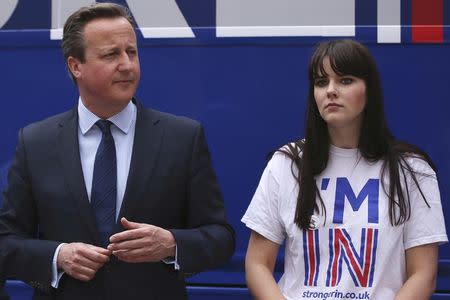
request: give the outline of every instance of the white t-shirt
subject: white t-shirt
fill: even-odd
[[[418,158],[407,159],[414,171],[427,175],[416,175],[426,199],[431,207],[427,206],[411,178],[407,176],[411,205],[411,218],[402,225],[392,227],[389,217],[389,203],[380,181],[382,161],[371,163],[362,158],[357,149],[342,149],[331,146],[328,167],[315,179],[326,208],[326,220],[323,211],[315,213],[312,217],[315,229],[305,231],[298,228],[294,221],[298,191],[298,185],[292,174],[291,161],[286,155],[277,152],[267,165],[253,198],[242,220],[246,226],[279,245],[285,241],[284,273],[278,284],[286,299],[374,299],[386,300],[393,299],[406,280],[405,250],[415,246],[431,243],[440,243],[448,241],[446,233],[436,175],[427,163]]]

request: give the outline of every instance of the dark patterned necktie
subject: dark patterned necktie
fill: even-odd
[[[96,153],[94,167],[91,194],[91,206],[93,207],[96,218],[97,227],[99,231],[102,244],[105,248],[109,243],[109,238],[112,234],[115,226],[117,183],[116,150],[115,149],[114,139],[111,133],[110,127],[112,123],[107,120],[100,120],[96,122],[96,124],[102,132],[102,138]]]

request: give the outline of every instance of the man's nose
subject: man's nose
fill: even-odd
[[[133,63],[132,58],[128,55],[129,54],[125,52],[121,54],[119,63],[118,67],[119,71],[127,71],[131,69]]]

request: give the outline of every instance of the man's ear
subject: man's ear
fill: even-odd
[[[67,63],[69,70],[73,76],[77,79],[79,79],[81,76],[81,72],[80,67],[81,63],[80,60],[72,56],[69,56],[67,59]]]

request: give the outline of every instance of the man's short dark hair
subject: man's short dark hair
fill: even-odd
[[[110,19],[122,17],[128,20],[134,28],[134,22],[128,8],[114,3],[97,3],[79,9],[71,15],[69,17],[65,23],[63,30],[62,46],[61,45],[65,61],[67,66],[67,59],[71,56],[78,59],[83,63],[85,60],[85,52],[84,29],[87,23],[93,20],[105,18]],[[73,75],[68,67],[69,74],[76,83],[76,81]]]

